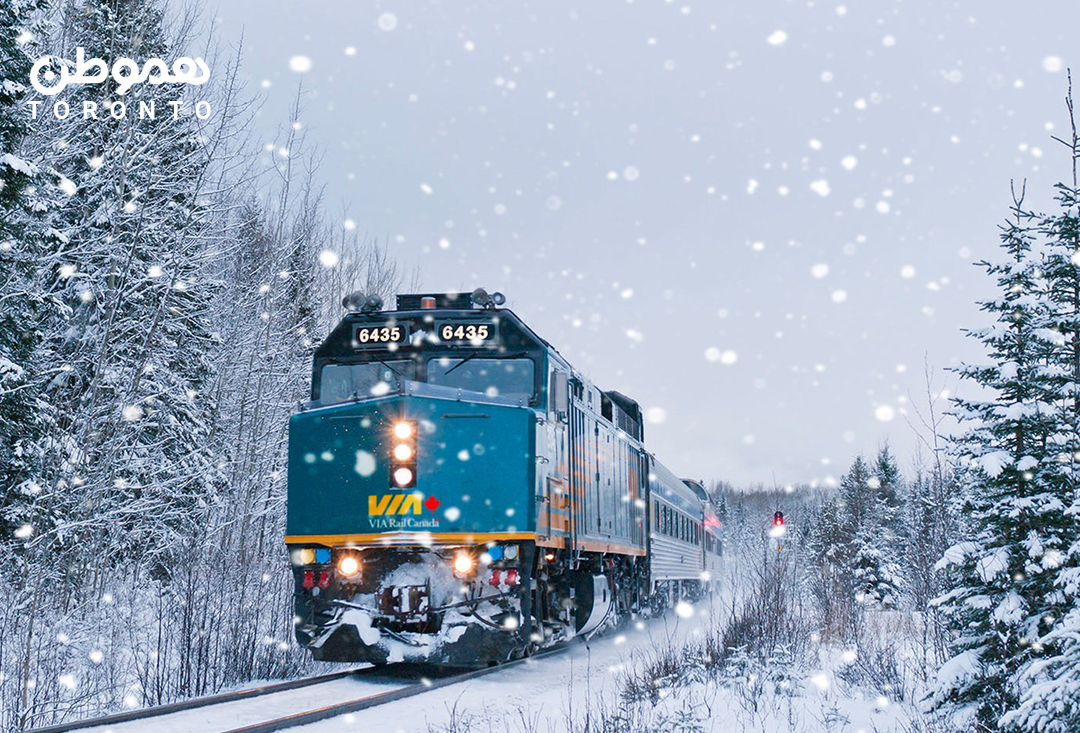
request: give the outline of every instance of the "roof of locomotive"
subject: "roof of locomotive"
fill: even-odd
[[[497,317],[513,324],[520,336],[533,345],[548,349],[558,354],[557,350],[528,326],[521,317],[508,308],[479,308],[467,307],[457,307],[415,308],[361,312],[354,311],[346,313],[315,351],[314,356],[318,358],[336,356],[345,353],[355,353],[352,343],[351,325],[364,323],[386,321],[392,323],[397,319],[413,319],[430,317],[470,319],[479,319]]]

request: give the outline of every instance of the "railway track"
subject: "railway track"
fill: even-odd
[[[157,733],[270,733],[354,713],[531,662],[561,651],[565,645],[529,657],[481,669],[439,676],[437,669],[429,676],[405,677],[416,672],[415,666],[397,665],[386,668],[368,668],[340,672],[200,698],[96,718],[33,729],[27,733],[65,733],[69,731],[98,731],[110,733],[131,733],[146,731]],[[315,706],[310,702],[312,697],[339,698],[336,702]],[[275,713],[276,708],[288,708],[299,712]],[[358,690],[366,686],[368,693],[356,696]]]

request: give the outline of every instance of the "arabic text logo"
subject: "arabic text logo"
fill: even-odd
[[[171,72],[165,61],[156,58],[148,59],[141,69],[137,61],[126,58],[116,59],[111,68],[111,77],[117,84],[117,94],[123,95],[137,84],[147,82],[153,85],[185,83],[198,86],[209,80],[210,71],[203,59],[182,57],[173,62]],[[77,47],[73,73],[69,68],[70,61],[47,55],[37,60],[31,69],[30,81],[35,90],[44,95],[51,96],[58,94],[71,84],[94,84],[104,82],[110,75],[110,68],[104,60],[97,58],[86,59],[84,47]],[[58,61],[59,74],[52,69],[53,61]]]

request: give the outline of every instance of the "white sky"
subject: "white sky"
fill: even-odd
[[[679,475],[779,484],[839,477],[855,451],[873,452],[887,438],[905,458],[915,449],[904,400],[922,391],[924,357],[939,368],[981,355],[958,329],[982,322],[973,301],[990,293],[988,281],[971,262],[995,254],[998,222],[1008,213],[1010,179],[1028,178],[1033,205],[1048,207],[1051,184],[1065,176],[1068,160],[1049,136],[1064,132],[1065,66],[1077,60],[1069,30],[1080,27],[1080,3],[1060,0],[1020,6],[1007,2],[667,2],[655,0],[588,2],[287,2],[283,0],[203,0],[224,41],[235,44],[244,33],[245,72],[266,98],[259,121],[264,142],[272,141],[301,82],[308,95],[301,123],[325,155],[321,170],[331,210],[385,241],[404,262],[419,265],[425,290],[499,288],[514,309],[605,389],[618,389],[639,400],[655,419],[646,428],[649,447]],[[296,55],[311,62],[303,74],[289,68]]]

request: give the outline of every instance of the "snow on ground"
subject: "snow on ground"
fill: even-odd
[[[728,612],[722,605],[706,600],[697,604],[691,618],[681,618],[673,612],[585,643],[576,643],[563,652],[472,680],[438,689],[425,694],[297,729],[298,733],[326,733],[348,731],[402,733],[455,731],[559,732],[580,729],[589,715],[594,729],[603,706],[609,715],[620,710],[650,730],[757,731],[764,733],[834,731],[881,733],[899,729],[905,711],[872,694],[841,695],[832,671],[827,668],[810,673],[785,695],[753,683],[724,686],[715,681],[701,680],[662,695],[658,704],[624,702],[620,696],[620,679],[652,651],[703,637],[712,623],[723,623]],[[686,727],[687,721],[700,720],[700,728]],[[637,717],[626,712],[638,706]],[[312,706],[323,701],[307,700]]]

